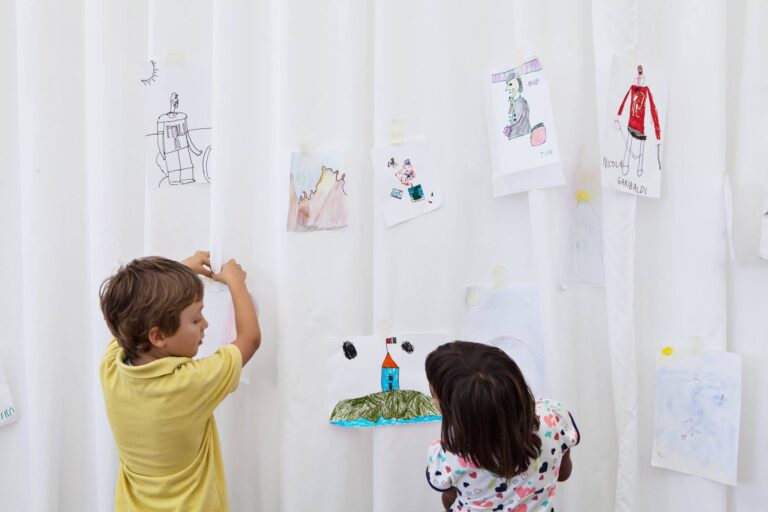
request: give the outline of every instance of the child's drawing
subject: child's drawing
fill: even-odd
[[[343,154],[337,151],[318,151],[310,153],[292,153],[287,226],[287,231],[307,231],[332,229],[346,226],[348,213],[346,182],[346,174],[340,170],[343,166]]]
[[[547,84],[540,61],[534,57],[515,67],[491,75],[488,108],[488,126],[493,168],[493,187],[495,196],[554,186],[563,184],[562,170],[559,165],[559,154]]]
[[[564,189],[567,217],[569,228],[563,276],[561,282],[563,288],[580,287],[604,287],[604,278],[601,191],[599,170],[579,170],[568,173],[568,186]]]
[[[645,111],[647,105],[651,115],[655,132],[657,143],[656,153],[658,168],[661,169],[660,149],[661,132],[656,108],[651,91],[645,84],[645,78],[642,65],[638,65],[635,82],[629,89],[623,99],[618,111],[619,119],[622,115],[622,112],[628,99],[631,95],[628,113],[627,134],[625,138],[625,151],[621,163],[622,174],[627,175],[631,165],[638,177],[642,176],[645,148],[645,142],[647,138],[645,131]],[[622,125],[618,118],[614,123],[615,128],[623,134]]]
[[[158,187],[166,185],[185,185],[193,183],[207,183],[211,181],[209,169],[211,150],[210,74],[205,72],[206,66],[199,63],[190,65],[161,63],[152,60],[152,74],[141,81],[144,86],[145,106],[145,122],[150,133],[146,133],[147,174],[149,187]]]
[[[237,335],[235,320],[234,308],[229,287],[225,284],[203,277],[204,286],[203,309],[203,315],[208,323],[202,342],[195,357],[200,358],[210,356],[220,348],[234,341]],[[250,373],[244,369],[241,373],[240,382],[250,383]],[[250,299],[254,300],[252,294]]]
[[[461,327],[460,339],[488,344],[501,348],[517,363],[534,395],[538,397],[544,395],[544,361],[540,328],[538,292],[532,285],[512,285],[505,287],[495,287],[488,285],[468,286],[464,300],[464,312]]]
[[[415,140],[399,145],[380,146],[372,150],[372,156],[376,178],[376,196],[381,204],[386,225],[391,226],[439,208],[442,204],[442,198],[435,173],[430,164],[429,153],[423,140]]]
[[[156,60],[150,60],[151,70],[148,74],[146,78],[141,79],[141,83],[146,86],[150,86],[155,82],[159,75],[159,69]]]
[[[230,291],[228,285],[208,279],[204,279],[203,314],[208,323],[208,327],[205,331],[203,342],[198,351],[197,357],[204,357],[212,354],[222,347],[232,342],[236,337],[236,331],[234,309]]]
[[[541,71],[542,67],[538,59],[534,59],[514,69],[503,73],[492,75],[492,83],[504,82],[509,103],[508,118],[508,123],[503,130],[504,135],[510,140],[519,137],[531,134],[529,139],[531,146],[538,146],[546,142],[546,129],[543,123],[539,123],[532,129],[529,117],[530,113],[529,105],[523,94],[523,76],[530,73]]]
[[[634,66],[616,57],[613,62],[611,74],[609,112],[611,117],[604,127],[601,145],[604,186],[640,196],[659,197],[661,186],[661,169],[662,123],[664,116],[667,94],[667,82],[662,72],[653,68],[651,75],[647,75],[645,68],[641,65]],[[656,141],[650,148],[646,147],[649,135]]]
[[[741,395],[741,361],[739,355],[723,351],[708,350],[697,353],[666,347],[658,357],[656,371],[655,424],[652,457],[652,465],[703,477],[730,485],[736,485]]]
[[[14,422],[19,418],[14,403],[7,380],[2,362],[0,360],[0,426]]]
[[[413,333],[389,337],[375,336],[363,336],[329,340],[330,353],[329,362],[330,381],[329,386],[329,403],[330,423],[347,427],[366,427],[440,420],[441,418],[432,401],[424,369],[424,363],[427,355],[440,344],[450,341],[449,336],[442,334],[423,334]]]

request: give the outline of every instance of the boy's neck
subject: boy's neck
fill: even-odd
[[[149,351],[140,353],[140,354],[128,360],[132,366],[141,366],[152,362],[159,359],[166,357],[168,355],[157,353],[152,350]]]

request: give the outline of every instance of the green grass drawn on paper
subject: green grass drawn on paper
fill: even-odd
[[[422,392],[411,390],[395,390],[375,393],[362,397],[343,400],[336,404],[330,418],[331,422],[341,422],[362,419],[375,423],[381,418],[407,420],[427,416],[439,416],[439,412],[435,408],[431,399]]]

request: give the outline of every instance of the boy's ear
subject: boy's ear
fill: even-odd
[[[166,345],[165,337],[161,330],[159,326],[154,326],[149,329],[148,336],[149,340],[152,345],[161,348]]]

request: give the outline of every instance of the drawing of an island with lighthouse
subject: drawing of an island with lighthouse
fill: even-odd
[[[411,383],[416,382],[415,377],[420,377],[425,382],[415,387],[428,388],[423,368],[426,355],[438,344],[429,340],[421,340],[410,336],[398,343],[398,337],[364,337],[366,342],[346,340],[341,348],[345,358],[338,358],[339,366],[358,357],[358,350],[376,351],[381,359],[382,353],[375,346],[384,341],[384,354],[380,364],[363,364],[369,370],[362,377],[370,389],[381,389],[360,397],[339,400],[334,406],[329,421],[333,424],[348,427],[367,427],[433,421],[439,421],[441,417],[428,394],[416,389],[402,389],[401,385],[402,369],[397,363],[396,358],[407,364],[408,370],[414,374],[420,371],[421,375],[412,375],[404,381]],[[375,354],[367,354],[368,361],[372,361]]]

